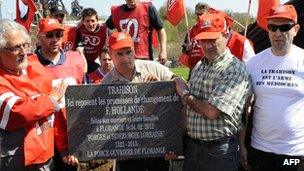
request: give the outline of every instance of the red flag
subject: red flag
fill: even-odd
[[[184,1],[182,0],[168,0],[167,3],[167,19],[171,24],[175,26],[182,20],[185,15],[184,5]]]
[[[189,59],[188,55],[187,55],[183,53],[179,56],[179,60],[178,60],[180,64],[181,64],[189,68],[190,68],[188,59]]]
[[[21,23],[19,24],[23,25],[29,32],[30,26],[34,18],[35,14],[35,13],[37,10],[35,5],[33,1],[31,0],[16,0],[16,22]]]
[[[270,14],[273,7],[276,7],[280,5],[280,0],[259,0],[259,3],[257,17],[257,25],[263,29],[263,30],[268,31],[267,26],[268,23],[267,18]]]

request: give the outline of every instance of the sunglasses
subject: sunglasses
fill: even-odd
[[[288,31],[296,25],[293,23],[288,23],[290,24],[276,25],[272,24],[268,24],[268,26],[267,26],[269,30],[269,31],[274,32],[276,32],[278,29],[282,32],[286,32]]]
[[[49,39],[56,37],[57,38],[62,38],[63,36],[63,31],[57,31],[55,32],[47,32],[47,33],[42,36],[44,36]]]

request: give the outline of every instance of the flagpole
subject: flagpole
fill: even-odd
[[[243,25],[239,22],[237,20],[233,19],[233,23],[234,22],[240,26],[244,29],[245,29],[245,26]]]
[[[38,18],[43,18],[42,14],[38,11],[38,10],[34,13],[40,17]]]
[[[190,36],[189,25],[187,13],[186,6],[186,2],[187,1],[183,0],[184,6],[185,21],[186,22],[187,34],[188,43],[190,43]]]
[[[246,38],[247,34],[249,19],[251,5],[251,0],[249,0],[248,8],[247,13],[247,14],[246,18],[247,16],[246,21],[244,35]]]

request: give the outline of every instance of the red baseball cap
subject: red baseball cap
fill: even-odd
[[[195,37],[196,40],[209,39],[215,39],[220,38],[222,33],[226,33],[227,31],[227,26],[226,21],[223,15],[215,13],[210,14],[202,15],[198,24],[200,25],[200,33],[197,35]]]
[[[49,32],[55,30],[60,30],[64,31],[64,30],[61,25],[58,21],[57,19],[49,18],[42,18],[41,20],[40,18],[39,25],[39,33],[44,33]]]
[[[234,19],[228,15],[228,14],[223,11],[214,9],[215,8],[210,8],[208,12],[211,13],[213,13],[223,15],[223,16],[225,19],[228,27],[232,27],[234,22]]]
[[[289,5],[281,5],[271,9],[271,14],[267,17],[268,21],[269,19],[278,18],[283,18],[291,20],[295,22],[296,24],[297,22],[297,13],[294,7],[295,6]]]
[[[133,47],[134,45],[134,44],[132,39],[128,33],[120,32],[115,32],[111,34],[109,40],[109,46],[110,48],[115,50],[128,47]]]

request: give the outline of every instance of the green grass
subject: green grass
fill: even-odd
[[[170,69],[175,75],[179,76],[185,80],[187,80],[189,71],[189,68],[183,67],[178,67],[174,68],[170,68]]]

